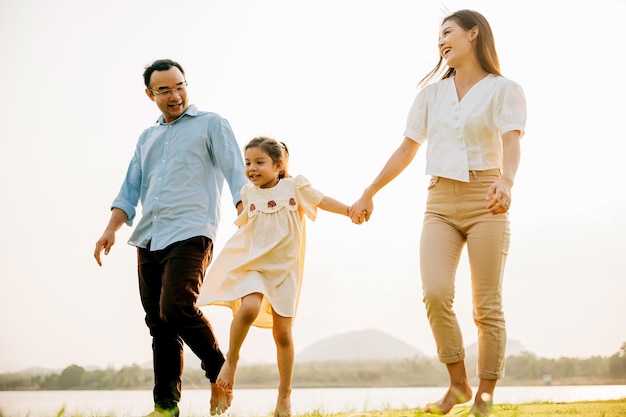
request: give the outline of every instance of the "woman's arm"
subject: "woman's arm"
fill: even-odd
[[[503,168],[502,179],[506,181],[509,185],[509,188],[513,186],[515,176],[518,170],[521,157],[521,149],[520,142],[521,134],[519,130],[506,132],[502,137],[503,143]]]
[[[419,143],[407,137],[405,137],[401,144],[391,156],[375,179],[365,190],[362,196],[350,209],[350,214],[354,223],[361,223],[358,217],[364,214],[364,220],[368,221],[374,209],[373,198],[377,192],[398,176],[410,163],[414,158],[420,146]]]
[[[488,202],[487,209],[492,215],[505,213],[509,209],[511,201],[511,191],[521,158],[521,150],[520,143],[521,133],[518,129],[514,131],[510,131],[502,135],[503,149],[503,166],[501,178],[492,184],[488,191],[486,198]]]

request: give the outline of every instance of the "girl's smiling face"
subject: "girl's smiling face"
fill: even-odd
[[[253,146],[245,150],[245,158],[246,174],[249,180],[256,186],[260,188],[270,188],[275,186],[279,180],[279,175],[282,170],[282,162],[275,163],[267,153],[259,146]]]

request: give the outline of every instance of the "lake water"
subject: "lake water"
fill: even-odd
[[[65,406],[65,415],[132,417],[147,414],[152,409],[152,395],[150,390],[130,391],[0,391],[0,413],[7,417],[53,417]],[[421,388],[344,388],[294,389],[292,395],[292,409],[294,416],[317,411],[321,413],[354,413],[388,409],[419,408],[441,397],[445,391],[444,387]],[[495,403],[515,404],[540,401],[547,402],[568,402],[594,400],[626,399],[626,385],[610,386],[549,386],[517,387],[499,386],[496,391]],[[273,414],[276,396],[276,389],[235,389],[234,402],[226,416],[265,416]],[[183,390],[183,397],[180,405],[181,417],[208,416],[210,390]]]

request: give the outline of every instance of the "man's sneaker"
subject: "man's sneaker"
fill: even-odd
[[[166,410],[161,408],[157,406],[155,406],[155,410],[150,413],[144,416],[145,417],[178,417],[179,415],[179,410],[177,406],[172,409]]]

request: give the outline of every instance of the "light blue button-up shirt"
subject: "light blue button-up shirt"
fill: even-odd
[[[247,181],[244,171],[243,158],[231,128],[227,120],[214,113],[200,111],[192,104],[185,113],[172,123],[166,124],[162,115],[155,125],[148,128],[140,135],[124,181],[111,207],[123,210],[128,217],[127,224],[131,227],[136,214],[136,207],[141,201],[142,215],[128,243],[145,249],[150,241],[150,250],[161,250],[173,243],[197,236],[206,236],[214,241],[220,217],[220,203],[224,179],[228,184],[235,206],[241,200],[240,190]]]

